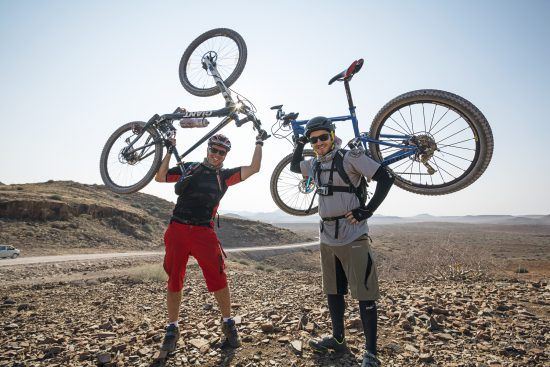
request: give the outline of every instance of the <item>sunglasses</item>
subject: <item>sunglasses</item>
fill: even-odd
[[[225,156],[227,153],[227,151],[221,150],[211,147],[208,148],[208,149],[212,154],[216,154],[220,156]]]
[[[323,141],[323,142],[328,140],[330,138],[330,134],[326,133],[328,134],[323,134],[319,136],[315,137],[311,137],[309,138],[309,142],[312,144],[316,144],[318,140]]]

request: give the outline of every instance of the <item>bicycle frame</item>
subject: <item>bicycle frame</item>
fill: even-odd
[[[414,145],[389,143],[383,140],[377,140],[370,137],[368,133],[361,133],[359,130],[358,120],[355,112],[356,108],[353,104],[349,83],[346,79],[344,82],[350,114],[342,116],[330,117],[328,118],[334,122],[338,122],[351,120],[355,137],[359,139],[367,152],[368,148],[367,142],[385,146],[398,148],[402,150],[385,158],[381,163],[381,165],[386,166],[394,163],[407,157],[418,154],[418,147]],[[296,141],[300,136],[304,135],[304,126],[309,120],[289,120],[293,131],[293,140]],[[399,139],[407,143],[413,139],[413,135],[397,135],[381,134],[379,138],[386,139]]]
[[[156,114],[149,120],[143,128],[143,130],[153,127],[162,135],[150,142],[146,141],[146,144],[137,148],[133,148],[133,144],[140,138],[141,134],[138,134],[128,145],[129,150],[124,152],[124,154],[130,154],[139,150],[143,150],[154,145],[161,139],[163,142],[175,135],[176,130],[172,125],[173,122],[184,118],[197,117],[223,117],[222,121],[220,122],[193,145],[180,155],[174,145],[172,153],[176,159],[179,167],[183,171],[182,159],[234,120],[238,128],[249,121],[253,121],[254,126],[262,136],[267,137],[267,133],[261,129],[260,121],[255,117],[254,113],[245,106],[239,103],[236,104],[232,98],[230,90],[226,87],[215,65],[210,58],[206,57],[203,60],[204,67],[209,71],[225,100],[226,107],[217,110],[176,112],[171,114],[165,114],[160,116]],[[238,113],[246,114],[245,119],[239,119]],[[152,152],[139,157],[143,159],[154,153]]]

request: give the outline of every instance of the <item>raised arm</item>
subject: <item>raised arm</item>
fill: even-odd
[[[167,151],[165,156],[162,161],[160,167],[155,176],[155,181],[158,182],[167,182],[166,177],[168,172],[170,159],[172,154],[172,150],[171,147],[176,145],[176,140],[174,139],[170,139],[170,143],[168,147],[167,146]]]
[[[241,181],[245,180],[252,175],[260,171],[261,166],[263,141],[261,139],[256,141],[256,146],[253,155],[251,163],[249,166],[241,166]]]

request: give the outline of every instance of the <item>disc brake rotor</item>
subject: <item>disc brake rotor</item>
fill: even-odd
[[[315,187],[314,180],[312,179],[305,178],[301,180],[299,184],[299,189],[300,193],[304,194],[308,194],[314,191]]]

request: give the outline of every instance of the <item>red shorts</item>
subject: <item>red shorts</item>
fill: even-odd
[[[169,224],[164,236],[165,248],[164,269],[168,275],[168,290],[171,292],[177,292],[182,290],[186,270],[186,266],[190,255],[196,259],[201,269],[207,285],[208,291],[214,292],[227,287],[227,278],[225,272],[224,258],[219,241],[215,232],[212,228],[204,226],[195,226],[173,222]]]

